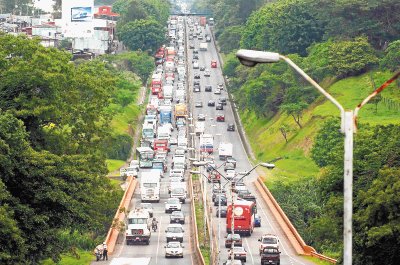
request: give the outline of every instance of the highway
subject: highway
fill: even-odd
[[[200,66],[204,66],[211,71],[211,77],[205,77],[203,71],[192,68],[193,49],[189,49],[189,44],[194,44],[195,49],[199,49],[200,40],[196,39],[190,40],[185,35],[187,71],[188,96],[192,99],[192,113],[189,114],[195,122],[199,113],[206,115],[205,133],[214,135],[214,155],[217,166],[224,162],[218,159],[218,148],[220,142],[229,142],[233,144],[233,156],[237,161],[236,172],[244,172],[252,168],[237,131],[227,131],[227,123],[235,123],[233,114],[227,93],[215,46],[213,42],[208,42],[208,51],[198,51],[199,57],[198,61]],[[161,199],[159,203],[153,203],[154,215],[159,222],[158,230],[152,233],[149,245],[126,245],[126,241],[119,242],[112,256],[108,262],[98,262],[102,264],[120,265],[125,264],[145,265],[164,264],[196,264],[194,260],[194,248],[190,242],[192,221],[190,217],[190,198],[181,206],[186,218],[184,226],[185,234],[183,243],[184,247],[184,258],[166,259],[164,247],[166,243],[165,229],[169,223],[169,215],[164,212],[164,202],[169,198],[168,189],[168,172],[161,180]],[[260,264],[260,257],[258,252],[259,244],[257,240],[262,234],[269,233],[275,234],[280,237],[281,264],[295,264],[306,265],[314,263],[296,255],[288,240],[258,193],[253,183],[258,176],[254,172],[245,178],[246,187],[256,196],[258,213],[261,217],[261,227],[255,229],[251,237],[243,237],[243,245],[247,251],[247,264]],[[216,207],[212,206],[212,224],[216,239],[220,238],[219,243],[220,254],[219,259],[219,265],[228,259],[228,250],[224,245],[224,238],[226,234],[226,218],[216,218]],[[206,106],[210,98],[217,103],[220,97],[224,97],[228,100],[223,110],[217,110],[213,107]],[[140,202],[140,185],[139,184],[131,203],[130,211],[134,209]],[[193,92],[194,74],[200,74],[200,82],[201,92]],[[224,84],[221,96],[213,93],[219,83]],[[168,160],[168,171],[171,167],[172,155],[176,147],[172,145]],[[216,116],[221,113],[225,115],[225,122],[216,122]],[[207,195],[211,203],[211,193],[212,183],[207,183]],[[208,27],[202,29],[202,34],[212,35]],[[211,68],[211,60],[217,60],[218,62],[217,68]],[[212,92],[205,92],[204,88],[207,84],[212,86]],[[202,101],[202,107],[195,107],[195,102]],[[177,138],[177,129],[173,131],[172,137]],[[218,235],[218,223],[220,227],[220,232]],[[197,18],[192,17],[188,19],[196,20]],[[231,199],[228,195],[228,205]],[[198,136],[196,142],[198,147]],[[185,32],[189,32],[187,27]],[[186,178],[190,177],[186,173]]]
[[[201,92],[193,93],[193,102],[202,101],[203,107],[193,107],[193,117],[196,118],[198,114],[203,113],[206,117],[206,129],[204,133],[209,133],[214,135],[214,156],[217,166],[222,164],[224,161],[219,161],[217,148],[220,142],[229,142],[233,144],[233,156],[237,161],[237,165],[236,172],[241,172],[249,170],[253,167],[250,163],[247,156],[239,135],[237,131],[227,131],[227,123],[235,123],[231,105],[229,101],[222,111],[215,108],[207,106],[207,102],[211,99],[218,103],[218,98],[223,97],[228,98],[227,92],[225,84],[221,95],[215,95],[214,91],[218,84],[224,83],[220,61],[217,68],[211,68],[211,60],[218,60],[217,51],[214,42],[208,43],[208,51],[199,51],[199,65],[211,70],[211,77],[203,77],[203,72],[189,66],[191,74],[189,77],[189,84],[193,84],[193,75],[196,73],[201,73],[200,86],[201,84]],[[248,189],[256,196],[258,213],[261,217],[262,221],[261,227],[256,227],[251,237],[243,237],[243,245],[247,251],[247,260],[246,264],[260,264],[260,257],[258,251],[260,243],[256,240],[264,233],[271,233],[279,236],[280,240],[281,260],[281,264],[299,264],[304,265],[313,263],[297,255],[286,237],[260,196],[253,183],[258,175],[254,172],[245,178],[245,183]],[[215,216],[217,207],[213,206],[212,221],[218,239],[218,221],[220,225],[220,264],[228,258],[228,250],[224,245],[224,238],[226,234],[226,218],[218,218]],[[217,122],[216,117],[217,113],[223,113],[225,116],[225,122]],[[195,49],[199,49],[199,43],[203,41],[195,38],[190,42],[194,43]],[[212,85],[214,92],[204,92],[205,85]],[[190,49],[187,61],[191,63],[193,55],[193,49]],[[208,184],[208,193],[210,198],[212,183]],[[210,29],[207,27],[202,34],[207,33],[211,35]],[[228,199],[228,205],[230,201],[229,191],[227,191]],[[223,174],[223,167],[219,171]],[[229,184],[225,187],[229,188]]]
[[[192,237],[190,226],[192,222],[190,215],[191,211],[191,198],[186,199],[186,203],[182,205],[182,211],[185,215],[185,223],[183,226],[185,230],[183,244],[184,247],[183,258],[165,258],[166,233],[165,232],[166,227],[170,224],[170,219],[169,214],[165,213],[165,203],[169,196],[168,191],[169,177],[168,177],[172,162],[172,156],[176,148],[176,145],[172,145],[171,150],[168,155],[168,171],[161,180],[160,203],[152,203],[154,210],[154,216],[158,222],[158,228],[156,232],[152,232],[149,245],[127,245],[124,240],[118,244],[108,264],[115,265],[123,265],[127,264],[144,265],[170,264],[176,265],[183,264],[181,265],[195,264],[193,260],[193,248],[190,241]],[[141,202],[140,191],[140,185],[138,185],[131,203],[130,211],[134,210]],[[171,136],[176,139],[178,134],[177,129],[175,129]],[[177,82],[177,74],[175,73],[174,91],[176,90]],[[140,173],[149,170],[141,168],[138,179],[140,183]],[[187,182],[188,174],[186,174],[186,184]],[[175,99],[172,104],[176,103]]]

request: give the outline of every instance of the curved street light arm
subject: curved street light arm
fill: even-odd
[[[281,55],[278,57],[286,62],[293,68],[304,78],[327,98],[340,110],[341,118],[341,131],[343,134],[344,130],[344,115],[345,111],[342,105],[325,90],[315,81],[291,60],[288,57]]]
[[[354,115],[354,130],[356,133],[357,129],[357,118],[359,110],[373,98],[377,95],[382,91],[394,81],[398,78],[400,77],[400,71],[397,72],[397,73],[384,83],[377,89],[372,93],[365,99],[355,108]]]

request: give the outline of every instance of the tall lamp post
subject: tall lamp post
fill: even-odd
[[[247,176],[259,166],[262,166],[271,169],[275,168],[275,165],[271,163],[259,163],[248,171],[243,172],[239,173],[242,177],[234,182],[228,179],[222,174],[218,170],[219,167],[211,167],[211,170],[216,172],[227,181],[223,186],[219,182],[219,194],[217,197],[219,201],[218,204],[218,208],[219,218],[220,218],[221,208],[221,198],[219,197],[222,193],[222,189],[225,189],[226,184],[231,184],[231,191],[232,203],[231,207],[232,211],[231,224],[231,234],[233,238],[234,230],[234,203],[235,199],[234,198],[234,188],[233,183],[239,182]],[[193,161],[191,158],[193,166],[200,167],[210,165],[210,163],[206,161]],[[233,265],[234,256],[233,251],[234,244],[232,240],[230,256]],[[204,174],[200,171],[190,171],[191,174],[200,174],[210,181],[212,181]],[[218,248],[220,244],[220,219],[218,221]],[[220,253],[218,250],[218,264],[220,260]]]
[[[354,111],[352,110],[345,110],[342,105],[292,61],[287,57],[277,53],[263,51],[247,50],[240,49],[236,54],[237,57],[244,66],[252,67],[259,63],[275,63],[281,60],[285,61],[289,65],[319,91],[339,109],[341,117],[341,132],[345,135],[344,146],[344,217],[343,221],[344,225],[344,229],[343,233],[344,239],[344,246],[343,265],[352,265],[352,220],[353,204],[352,200],[353,180],[353,136],[357,129],[356,125],[357,115],[359,110],[374,97],[400,76],[400,72],[396,73],[393,77],[384,83],[381,87],[376,90],[357,106]]]

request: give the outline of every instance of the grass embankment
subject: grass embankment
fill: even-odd
[[[44,265],[56,265],[54,264],[61,265],[86,265],[91,263],[94,259],[94,255],[91,252],[79,250],[77,252],[77,257],[69,255],[61,255],[61,261],[57,263],[54,262],[50,259],[46,260],[41,264]]]
[[[321,96],[304,112],[301,121],[302,129],[295,123],[292,117],[285,114],[279,113],[269,120],[256,117],[254,113],[250,112],[241,113],[241,118],[254,153],[258,161],[268,161],[280,157],[285,158],[275,162],[276,168],[271,171],[264,170],[267,177],[265,183],[274,194],[274,186],[281,182],[288,184],[304,179],[318,176],[320,171],[318,167],[313,161],[310,154],[315,137],[324,121],[331,117],[340,117],[339,111],[332,103]],[[387,72],[374,72],[341,80],[331,85],[327,90],[332,95],[347,109],[353,109],[374,90],[371,79],[372,75],[377,87],[393,75]],[[368,123],[372,125],[400,124],[400,97],[397,86],[393,84],[382,93],[382,97],[378,104],[369,104],[363,107],[359,113],[358,121],[359,125]],[[287,144],[279,129],[284,123],[290,127]],[[329,264],[317,259],[309,258],[317,264]],[[337,257],[340,253],[323,253],[332,257]]]
[[[125,107],[116,109],[117,113],[113,118],[111,122],[111,126],[113,131],[119,134],[123,134],[130,135],[132,138],[135,133],[136,127],[139,117],[143,110],[143,107],[137,104],[137,100],[140,95],[138,90],[135,94],[135,99],[129,104]],[[124,165],[126,161],[121,160],[107,159],[107,163],[108,171],[111,172],[118,170],[122,166]]]
[[[276,179],[287,183],[308,177],[314,177],[319,174],[319,169],[310,157],[310,151],[313,144],[314,138],[323,122],[330,117],[340,117],[339,111],[332,103],[321,96],[304,112],[301,121],[303,128],[300,129],[294,122],[292,117],[285,114],[279,113],[276,116],[269,120],[261,118],[257,118],[253,112],[247,112],[241,113],[242,122],[257,160],[262,161],[268,161],[278,157],[286,157],[283,159],[275,162],[276,166],[274,170],[267,173],[266,183],[272,190]],[[347,78],[339,81],[330,86],[327,90],[347,109],[353,109],[368,95],[373,91],[372,83],[370,77],[371,73],[375,82],[378,87],[393,74],[386,72],[374,72],[355,77]],[[358,123],[382,124],[400,123],[399,106],[391,103],[396,102],[400,102],[400,97],[397,89],[394,84],[381,93],[383,98],[377,105],[377,112],[375,104],[369,104],[363,107],[359,113]],[[286,143],[279,129],[284,124],[289,125],[290,131],[288,134],[288,143]],[[386,99],[391,99],[389,104]]]

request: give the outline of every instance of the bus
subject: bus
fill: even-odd
[[[139,167],[142,168],[152,168],[153,165],[154,153],[153,149],[149,147],[137,147],[136,150],[137,157],[139,161]]]
[[[254,228],[254,220],[256,212],[256,205],[254,201],[236,200],[234,203],[234,233],[251,236]],[[232,223],[232,203],[227,208],[226,229],[227,233],[231,233]]]

